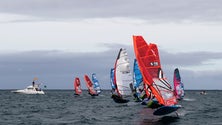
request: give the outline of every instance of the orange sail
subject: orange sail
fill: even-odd
[[[76,76],[74,83],[74,87],[75,93],[76,95],[80,95],[82,92],[80,84],[80,79],[77,77]]]
[[[88,76],[89,75],[84,75],[84,79],[86,83],[87,89],[88,87],[89,94],[93,96],[97,95],[97,94],[93,87],[93,83],[92,82]]]
[[[177,102],[172,89],[170,85],[164,77],[163,79],[163,75],[161,67],[158,49],[156,44],[151,44],[153,43],[147,44],[146,42],[143,38],[142,36],[133,36],[134,49],[135,55],[143,77],[144,83],[147,84],[152,93],[158,101],[161,104],[166,106],[175,105]]]

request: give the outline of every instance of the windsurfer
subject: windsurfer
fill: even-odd
[[[156,99],[151,93],[150,91],[149,96],[146,95],[148,94],[144,94],[143,97],[140,98],[144,101],[141,102],[142,105],[147,105],[148,108],[150,108],[154,109],[162,106],[163,105],[159,104],[158,100],[156,100]]]
[[[113,94],[117,93],[116,92],[114,88],[112,88],[111,93]]]
[[[143,105],[147,105],[151,98],[151,92],[148,97],[147,95],[144,90],[141,94],[141,97],[140,97],[142,101],[141,104]]]
[[[163,106],[164,105],[159,104],[159,102],[155,99],[150,99],[147,104],[148,108],[152,108],[153,109]]]
[[[112,89],[111,92],[112,92],[112,96],[111,97],[115,102],[120,103],[126,103],[130,100],[125,99],[124,100],[121,94],[118,94],[117,90],[116,89]]]
[[[117,86],[118,85],[114,84],[113,85],[111,92],[113,96],[114,94],[117,95],[118,95],[117,88],[116,90]]]
[[[139,96],[139,92],[138,94],[135,87],[133,90],[132,88],[132,93],[134,97],[136,103],[137,102],[141,102],[142,101],[140,97]],[[142,91],[139,90],[141,94]]]
[[[139,102],[143,101],[139,98],[138,93],[134,92],[136,93],[133,93],[133,94],[135,101],[135,102]]]

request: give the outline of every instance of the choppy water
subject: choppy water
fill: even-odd
[[[118,104],[113,101],[110,97],[110,91],[103,91],[100,96],[92,98],[84,90],[82,95],[78,97],[73,97],[73,91],[63,90],[47,90],[45,95],[24,95],[11,93],[9,90],[0,90],[0,97],[1,101],[0,106],[0,124],[4,125],[13,124],[25,124],[29,125],[36,124],[54,124],[72,124],[79,125],[77,124],[104,125],[160,125],[164,124],[181,125],[203,125],[201,124],[217,125],[222,124],[222,91],[207,91],[208,95],[200,95],[198,91],[186,91],[185,100],[178,102],[184,107],[178,111],[179,117],[173,114],[171,116],[159,117],[152,115],[153,111],[152,110],[132,101],[127,104]]]

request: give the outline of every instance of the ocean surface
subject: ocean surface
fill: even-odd
[[[0,97],[1,101],[0,106],[0,125],[15,125],[19,124],[24,125],[41,125],[39,124],[48,125],[55,125],[59,124],[64,125],[68,124],[77,125],[222,125],[222,91],[206,91],[208,95],[201,95],[199,91],[185,91],[186,94],[184,100],[178,102],[183,106],[178,112],[178,117],[175,112],[167,116],[152,116],[153,110],[148,108],[133,101],[133,97],[129,103],[125,104],[118,104],[113,101],[110,97],[111,96],[110,91],[102,91],[101,95],[96,97],[92,97],[88,95],[87,91],[83,91],[82,95],[78,97],[73,96],[73,91],[69,90],[45,90],[46,95],[33,95],[15,94],[10,92],[10,90],[0,90]]]

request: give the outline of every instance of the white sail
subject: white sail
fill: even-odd
[[[131,95],[130,82],[132,85],[133,81],[132,74],[130,70],[130,65],[128,55],[126,51],[126,49],[120,49],[120,51],[116,61],[115,75],[116,79],[115,78],[116,82],[116,83],[119,93],[120,94],[124,96],[129,95]]]

